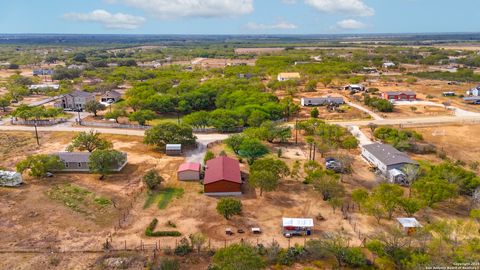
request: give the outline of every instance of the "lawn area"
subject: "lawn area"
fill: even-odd
[[[147,124],[152,126],[163,123],[167,122],[171,122],[176,123],[178,122],[177,116],[175,115],[163,115],[156,119],[148,121]],[[182,115],[180,115],[180,121],[182,121]]]
[[[153,203],[157,204],[159,209],[165,209],[173,198],[180,198],[183,196],[184,190],[180,188],[174,188],[168,187],[163,190],[159,191],[149,191],[147,195],[147,198],[144,205],[144,209],[149,208]]]
[[[77,212],[88,214],[106,208],[112,204],[111,200],[105,197],[99,196],[92,192],[84,188],[75,185],[69,184],[60,184],[54,186],[46,192],[48,197],[54,200],[62,203],[66,206]]]

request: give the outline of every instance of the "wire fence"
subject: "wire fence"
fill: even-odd
[[[67,122],[67,119],[62,118],[56,119],[52,119],[32,120],[20,120],[13,118],[12,118],[10,122],[13,125],[19,125],[36,126],[34,125],[41,126],[52,126],[58,124]]]

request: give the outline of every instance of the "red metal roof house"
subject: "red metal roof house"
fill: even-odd
[[[387,100],[400,101],[415,101],[417,98],[417,96],[415,92],[411,91],[387,91],[389,92],[384,92],[382,93],[382,97]]]
[[[205,168],[204,187],[204,194],[211,196],[236,196],[242,194],[241,190],[242,182],[239,161],[225,156],[222,156],[208,161]]]

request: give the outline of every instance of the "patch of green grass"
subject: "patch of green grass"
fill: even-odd
[[[164,116],[160,116],[160,117],[153,120],[148,121],[147,124],[152,126],[163,123],[168,122],[172,122],[177,123],[178,121],[177,116],[175,115],[162,115]],[[180,121],[182,121],[182,115],[180,115]]]
[[[165,209],[173,198],[177,198],[177,199],[182,197],[184,193],[184,190],[180,188],[175,188],[169,187],[159,191],[149,191],[147,195],[147,198],[144,205],[144,209],[149,208],[152,204],[156,203],[157,204],[159,209]]]
[[[54,186],[46,192],[47,196],[54,200],[61,202],[66,206],[77,212],[84,213],[88,213],[90,209],[88,208],[102,208],[110,205],[112,203],[109,199],[99,196],[92,192],[84,188],[75,185],[69,184],[60,184]]]

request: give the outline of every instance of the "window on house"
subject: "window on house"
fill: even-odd
[[[65,168],[68,168],[69,167],[69,163],[67,162],[65,162]]]
[[[82,167],[82,163],[78,163],[78,166],[79,168]]]

